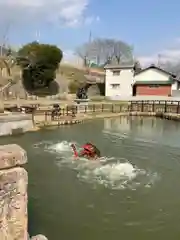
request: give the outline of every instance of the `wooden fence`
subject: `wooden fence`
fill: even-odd
[[[180,101],[130,101],[124,104],[120,103],[100,103],[96,104],[80,105],[73,105],[65,107],[61,107],[60,105],[58,109],[56,109],[51,106],[50,110],[44,109],[42,109],[39,105],[35,105],[29,106],[26,108],[26,106],[20,106],[22,107],[27,109],[26,113],[32,114],[32,116],[33,120],[35,116],[40,116],[46,121],[51,121],[61,119],[66,117],[71,118],[75,118],[77,114],[91,114],[112,113],[135,112],[144,112],[167,113],[171,113],[180,114]],[[7,110],[11,110],[9,109],[7,108]],[[20,110],[17,111],[21,111],[21,108]]]
[[[129,111],[132,112],[148,112],[169,113],[173,113],[180,114],[180,101],[131,101],[130,104]]]
[[[51,121],[56,120],[56,121],[60,119],[60,118],[69,117],[75,118],[77,114],[90,114],[113,113],[134,112],[145,112],[166,113],[173,113],[180,114],[180,102],[176,101],[144,101],[131,101],[126,104],[109,104],[111,103],[105,104],[92,104],[81,106],[82,105],[76,106],[68,106],[64,108],[59,108],[59,110],[51,110],[45,111],[37,110],[33,113],[36,115],[45,115],[45,121],[51,119]]]

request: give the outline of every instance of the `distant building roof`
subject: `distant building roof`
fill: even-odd
[[[119,64],[106,64],[104,67],[104,69],[130,69],[134,68],[134,63],[132,62],[122,62]]]
[[[149,67],[143,69],[134,75],[142,74],[141,73],[150,69],[156,69],[162,72],[163,73],[164,73],[170,76],[175,79],[176,79],[176,75],[159,67],[153,64],[154,65],[150,65]]]

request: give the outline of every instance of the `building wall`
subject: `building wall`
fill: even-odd
[[[138,82],[141,81],[168,81],[170,76],[169,75],[162,72],[156,69],[149,69],[145,71],[136,75],[134,78],[135,83],[137,80]]]
[[[120,97],[124,96],[122,97],[132,96],[132,92],[133,76],[134,73],[132,69],[121,69],[120,71],[120,75],[116,76],[113,75],[113,71],[109,69],[106,70],[105,79],[105,96],[111,97],[115,98],[119,96]],[[115,84],[118,85],[120,86],[115,86]]]
[[[175,80],[172,85],[172,91],[176,90],[180,90],[180,82],[176,80]]]
[[[179,88],[179,86],[178,81],[174,81],[174,83],[172,85],[172,92],[174,90],[178,90]]]
[[[136,88],[136,95],[143,95],[145,96],[150,95],[165,96],[171,96],[171,85],[164,85],[157,87],[151,87],[147,85],[137,85]]]

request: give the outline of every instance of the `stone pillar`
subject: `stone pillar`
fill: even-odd
[[[27,233],[27,192],[28,176],[26,170],[22,167],[27,161],[27,156],[25,151],[17,145],[13,144],[11,145],[0,146],[0,240],[25,240],[28,238]]]

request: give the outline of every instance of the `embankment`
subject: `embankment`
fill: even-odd
[[[22,166],[27,163],[27,155],[25,151],[20,146],[13,144],[9,145],[0,146],[0,240],[29,240],[27,225],[28,220],[27,211],[27,206],[28,200],[27,193],[28,179],[28,175],[27,171]],[[30,239],[34,240],[45,240],[46,238],[42,235],[38,235]]]

